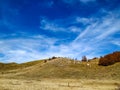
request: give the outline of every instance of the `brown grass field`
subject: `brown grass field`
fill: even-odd
[[[42,60],[34,61],[21,64],[12,63],[8,64],[6,64],[0,63],[0,90],[120,90],[120,63],[117,63],[113,65],[107,66],[99,66],[98,63],[98,59],[94,60],[92,60],[89,62],[84,62],[76,61],[66,58],[59,58],[45,62]],[[86,65],[89,63],[89,66]]]
[[[0,79],[0,90],[120,90],[120,83],[119,81],[109,80],[89,80],[91,79],[87,80],[83,79],[84,80],[80,79],[45,79],[33,80],[13,79]]]

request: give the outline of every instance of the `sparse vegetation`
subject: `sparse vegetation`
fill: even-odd
[[[82,89],[91,90],[119,90],[120,82],[120,63],[116,63],[112,65],[106,67],[104,66],[98,65],[99,63],[99,58],[95,58],[91,60],[88,62],[86,57],[84,57],[82,58],[86,61],[80,61],[76,59],[65,58],[61,57],[57,57],[55,58],[51,58],[51,60],[47,59],[34,61],[30,62],[22,63],[23,64],[12,63],[8,64],[0,63],[0,90],[27,90],[25,89],[33,90],[34,87],[34,90],[84,90]],[[7,84],[8,87],[4,87],[6,86],[3,84]],[[106,80],[105,81],[105,82],[102,81]],[[53,85],[52,87],[50,86]]]
[[[8,66],[8,63],[6,67],[8,68],[4,69],[6,68],[3,68],[3,71],[1,67],[1,73],[5,78],[7,75],[7,79],[8,77],[13,78],[31,78],[35,79],[42,78],[56,78],[73,79],[102,79],[109,79],[120,80],[120,63],[117,63],[108,67],[100,66],[98,65],[99,59],[90,60],[90,62],[84,62],[67,58],[55,58],[57,59],[48,60],[47,63],[45,63],[47,59],[43,60],[34,61],[20,64],[12,65]]]

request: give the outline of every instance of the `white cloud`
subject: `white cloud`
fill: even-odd
[[[80,27],[72,26],[68,28],[69,30],[76,33],[76,32],[80,33],[81,32],[81,28]]]
[[[19,62],[19,63],[28,61],[41,59],[46,58],[53,57],[51,56],[56,56],[69,57],[74,58],[78,57],[81,58],[81,54],[82,56],[84,52],[89,49],[89,48],[90,47],[86,48],[81,47],[86,45],[83,43],[65,43],[67,44],[63,43],[60,43],[60,44],[56,46],[55,43],[61,40],[53,39],[55,38],[50,38],[43,36],[39,35],[37,36],[33,36],[26,38],[16,38],[15,40],[15,38],[3,40],[1,38],[0,45],[1,46],[3,47],[1,49],[0,47],[0,51],[4,56],[5,57],[0,57],[0,61],[7,62]]]
[[[96,55],[97,57],[97,53],[107,50],[108,50],[112,49],[108,47],[110,47],[109,45],[115,44],[119,46],[119,40],[116,41],[117,38],[114,36],[112,35],[116,35],[115,34],[120,32],[120,20],[119,15],[114,12],[110,13],[108,13],[108,15],[101,18],[96,19],[96,22],[91,22],[91,24],[87,26],[85,30],[78,35],[73,42],[73,45],[77,46],[75,48],[75,49],[79,48],[81,54],[83,53],[87,53],[85,54],[89,57],[94,56]]]
[[[42,18],[42,20],[40,22],[41,25],[40,25],[40,29],[43,29],[43,30],[49,30],[49,31],[53,31],[53,32],[73,32],[73,33],[77,33],[81,31],[81,28],[80,27],[77,27],[73,25],[73,26],[70,25],[70,26],[67,26],[68,25],[72,23],[79,23],[78,21],[74,20],[69,22],[68,20],[67,25],[64,23],[66,20],[64,19],[63,20],[54,20],[54,21],[51,21],[45,18]],[[66,26],[65,26],[66,25]]]
[[[93,20],[86,18],[77,17],[76,20],[76,22],[86,24],[88,24]]]
[[[120,31],[119,27],[120,28],[119,22],[120,24],[120,19],[116,14],[112,13],[112,15],[110,14],[102,18],[96,20],[98,21],[94,22],[91,22],[91,24],[87,26],[85,30],[81,33],[80,32],[79,36],[76,37],[75,41],[76,41],[82,38],[91,38],[92,41],[92,39],[95,40],[100,40],[104,39],[110,35],[115,34],[115,33]]]
[[[120,38],[119,38],[116,40],[111,41],[111,43],[115,45],[120,46]]]
[[[35,39],[33,35],[33,38],[20,38],[16,39],[12,38],[14,39],[1,40],[0,45],[1,46],[3,47],[1,49],[0,47],[0,51],[3,55],[4,53],[4,57],[1,57],[1,61],[8,62],[23,62],[32,60],[39,59],[47,57],[45,52],[43,51],[46,51],[41,49],[49,49],[53,44],[54,46],[54,44],[56,40],[51,38],[46,38],[48,37],[41,36],[41,38],[37,39],[39,38]]]
[[[0,61],[13,62],[22,62],[39,59],[48,58],[54,56],[63,56],[74,58],[78,57],[76,58],[80,59],[82,55],[87,55],[87,57],[91,58],[96,56],[100,56],[100,52],[110,49],[109,46],[110,44],[114,44],[118,46],[119,48],[120,44],[119,39],[115,40],[117,39],[111,35],[115,35],[116,33],[120,33],[120,16],[115,12],[110,13],[109,11],[108,15],[101,18],[97,18],[93,17],[94,18],[74,17],[76,18],[70,17],[73,19],[68,20],[64,20],[64,19],[60,21],[58,20],[54,20],[52,21],[45,18],[42,19],[40,28],[45,30],[49,30],[55,32],[71,32],[79,34],[74,40],[68,43],[60,43],[57,45],[55,45],[55,43],[61,41],[60,39],[52,38],[40,35],[34,35],[30,36],[23,32],[22,35],[23,36],[28,36],[26,37],[21,38],[1,39],[0,42],[0,47],[1,45],[0,51],[3,55],[4,53],[4,57],[0,57]],[[80,24],[78,23],[82,23],[88,26],[83,30],[81,27],[79,27],[74,24]],[[67,21],[67,25],[63,22]],[[68,26],[68,27],[65,26],[69,25]]]
[[[64,28],[63,28],[59,26],[55,23],[50,21],[45,18],[43,18],[40,23],[41,23],[41,24],[40,28],[46,30],[50,30],[55,32],[58,31],[65,31]]]

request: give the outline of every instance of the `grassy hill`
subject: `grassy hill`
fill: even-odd
[[[55,58],[57,59],[45,60],[40,60],[24,63],[21,64],[13,63],[6,64],[0,63],[0,77],[13,78],[24,78],[28,79],[31,78],[33,79],[50,78],[54,79],[52,78],[72,79],[107,79],[116,80],[120,80],[120,63],[117,63],[113,65],[107,66],[99,66],[98,63],[99,59],[95,59],[90,61],[91,62],[86,62],[76,61],[66,58]]]

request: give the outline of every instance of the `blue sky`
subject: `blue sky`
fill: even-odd
[[[0,0],[0,62],[18,62],[18,63],[47,58],[54,56],[59,56],[66,57],[82,59],[80,58],[84,55],[85,55],[89,58],[98,57],[114,51],[119,51],[120,49],[120,0]]]

